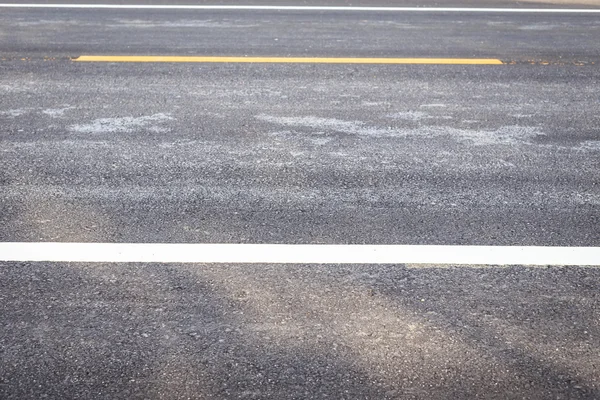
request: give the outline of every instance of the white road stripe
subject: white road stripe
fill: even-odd
[[[287,6],[265,5],[153,5],[113,4],[20,4],[2,3],[0,8],[56,8],[79,9],[140,9],[163,10],[269,10],[292,11],[318,11],[373,12],[426,12],[481,13],[576,13],[587,14],[600,13],[600,9],[577,9],[555,8],[491,8],[439,7],[372,7],[350,6]]]
[[[137,243],[100,243],[0,242],[0,261],[27,262],[41,261],[54,262],[75,262],[204,263],[335,264],[445,264],[468,265],[581,265],[600,266],[600,247],[475,246],[395,245],[336,245],[302,244],[295,245],[283,244],[199,244]]]

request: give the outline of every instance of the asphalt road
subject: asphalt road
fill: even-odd
[[[67,58],[85,54],[109,54],[210,55],[366,57],[430,57],[473,58],[488,57],[521,62],[533,60],[556,63],[597,62],[600,50],[598,14],[557,14],[439,13],[349,12],[289,11],[121,10],[2,9],[2,56],[9,59],[54,57]]]
[[[600,246],[600,20],[598,14],[559,14],[439,13],[0,9],[0,240],[19,242],[304,243],[584,246]],[[494,267],[383,265],[260,265],[94,264],[0,262],[0,398],[402,398],[541,398],[600,399],[600,269],[592,267]],[[506,65],[147,64],[77,63],[70,58],[88,54],[159,55],[498,58]],[[436,5],[467,6],[473,3],[441,2]],[[515,6],[507,1],[484,4]]]

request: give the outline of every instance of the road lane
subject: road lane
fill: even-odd
[[[2,231],[2,241],[49,241],[253,243],[326,243],[597,246],[598,242],[598,98],[595,85],[599,78],[596,66],[401,66],[134,64],[92,64],[14,61],[4,63],[2,107]]]
[[[577,246],[600,246],[600,231],[599,29],[596,17],[564,15],[414,15],[266,12],[262,13],[35,10],[1,10],[0,19],[0,236],[1,242],[244,243]],[[594,399],[600,397],[597,350],[600,346],[600,269],[589,267],[464,266],[264,264],[0,262],[0,398],[343,398],[436,399],[459,398],[555,398]],[[69,58],[87,54],[210,56],[408,57],[497,58],[516,65],[411,65],[76,63]]]
[[[2,58],[76,57],[87,54],[106,55],[234,56],[281,57],[372,57],[497,58],[508,61],[587,62],[598,63],[600,55],[600,20],[597,15],[476,14],[460,13],[449,15],[445,13],[372,13],[251,11],[85,10],[55,10],[3,9],[0,18],[3,29],[2,44]]]
[[[390,266],[172,265],[2,263],[0,270],[0,309],[4,322],[0,334],[2,352],[0,396],[5,399],[48,398],[340,398],[437,399],[458,398],[553,398],[594,399],[600,395],[597,356],[600,335],[598,299],[600,276],[599,268],[410,268]]]

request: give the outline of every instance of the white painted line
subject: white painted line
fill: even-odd
[[[372,7],[350,6],[287,6],[265,5],[153,5],[143,4],[139,5],[127,4],[34,4],[30,3],[21,4],[1,3],[0,8],[55,8],[78,9],[141,9],[164,10],[267,10],[290,11],[330,11],[359,12],[417,12],[472,13],[576,13],[587,14],[600,13],[600,9],[577,9],[555,8],[491,8],[439,7]]]
[[[256,244],[204,244],[132,243],[102,243],[0,242],[0,261],[25,262],[44,261],[48,262],[159,263],[238,263],[299,264],[444,264],[467,265],[581,265],[600,266],[600,247],[470,246],[384,245]]]

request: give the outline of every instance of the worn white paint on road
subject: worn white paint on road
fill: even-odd
[[[357,6],[288,6],[266,5],[159,5],[141,4],[137,5],[131,4],[37,4],[29,3],[21,4],[1,3],[0,8],[59,8],[82,9],[143,9],[166,10],[261,10],[301,11],[325,11],[390,12],[431,12],[486,13],[578,13],[587,14],[600,13],[600,9],[554,8],[481,8],[459,7],[379,7]]]
[[[533,246],[456,246],[434,245],[338,245],[310,244],[191,244],[147,243],[67,243],[45,242],[1,242],[0,247],[0,261],[25,262],[146,262],[169,263],[242,263],[293,264],[441,264],[464,265],[581,265],[600,266],[600,247],[555,247]]]

